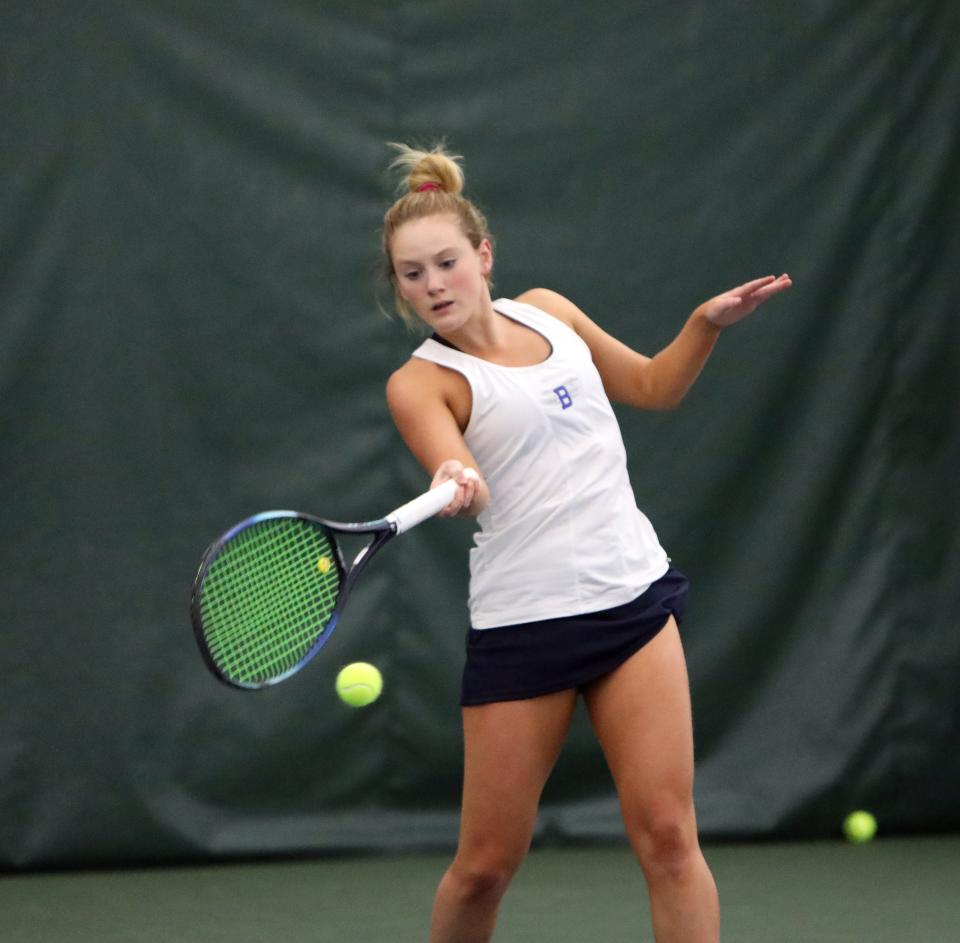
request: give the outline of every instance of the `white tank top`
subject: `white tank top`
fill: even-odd
[[[464,437],[486,481],[491,499],[478,518],[479,527],[470,556],[470,611],[472,627],[480,629],[598,611],[630,601],[666,572],[669,562],[647,517],[638,509],[628,477],[625,449],[617,422],[586,344],[565,324],[533,306],[501,298],[493,303],[496,311],[542,334],[553,349],[546,360],[533,366],[511,367],[493,364],[428,338],[413,355],[454,370],[466,377],[472,392],[472,409]]]

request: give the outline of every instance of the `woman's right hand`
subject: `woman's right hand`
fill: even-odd
[[[458,485],[456,495],[449,505],[440,512],[441,517],[450,517],[465,513],[469,515],[475,500],[480,492],[482,483],[479,475],[474,468],[467,467],[460,461],[456,459],[450,459],[443,462],[437,469],[431,483],[431,490],[451,479],[455,480]],[[478,509],[474,510],[474,514],[479,513]]]

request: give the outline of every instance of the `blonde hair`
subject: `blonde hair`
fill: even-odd
[[[404,171],[404,176],[397,188],[403,193],[386,212],[383,223],[382,244],[386,265],[386,276],[393,289],[395,305],[401,317],[410,328],[418,325],[419,320],[399,294],[391,252],[392,240],[397,230],[406,222],[434,215],[449,213],[456,217],[464,235],[476,250],[485,239],[494,244],[484,214],[468,199],[463,196],[464,175],[459,163],[463,157],[448,153],[444,144],[437,144],[429,150],[420,150],[398,142],[390,145],[400,153],[390,164],[390,171]]]

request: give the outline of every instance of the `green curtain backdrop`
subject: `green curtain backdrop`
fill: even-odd
[[[793,291],[726,335],[687,401],[666,415],[620,411],[637,498],[693,587],[685,638],[695,703],[700,826],[706,836],[831,835],[849,807],[873,808],[886,832],[960,827],[960,625],[960,330],[957,326],[960,187],[960,6],[946,2],[613,2],[397,1],[6,0],[0,13],[0,470],[4,525],[0,534],[0,866],[22,868],[449,845],[455,839],[460,771],[459,693],[470,524],[432,520],[384,551],[323,655],[289,683],[255,696],[227,690],[205,673],[186,616],[190,582],[206,542],[237,519],[267,507],[295,507],[343,519],[376,517],[427,484],[390,424],[382,387],[417,341],[384,314],[377,227],[392,193],[385,142],[446,140],[465,157],[469,191],[488,213],[497,238],[496,291],[507,296],[540,284],[565,292],[615,336],[649,354],[668,342],[698,301],[756,275],[790,271]],[[617,800],[582,714],[544,797],[538,835],[562,841],[620,837]],[[387,687],[375,707],[353,712],[336,701],[332,683],[340,665],[360,658],[380,665]]]

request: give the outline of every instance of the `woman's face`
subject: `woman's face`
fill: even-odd
[[[492,248],[486,239],[475,249],[463,232],[456,216],[450,212],[412,220],[399,227],[394,234],[391,246],[391,255],[397,289],[400,295],[429,327],[441,334],[459,329],[489,301],[489,288],[487,280],[492,268]]]

